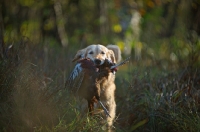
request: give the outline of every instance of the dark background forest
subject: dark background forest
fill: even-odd
[[[65,83],[69,75],[75,64],[71,62],[77,50],[85,47],[91,44],[100,44],[104,45],[115,44],[119,46],[122,52],[123,60],[131,55],[131,61],[127,64],[119,68],[116,74],[116,82],[117,88],[116,92],[117,116],[114,124],[115,130],[119,132],[134,131],[150,131],[175,132],[179,131],[183,132],[194,131],[196,132],[200,130],[200,34],[200,0],[112,0],[108,1],[104,0],[0,0],[0,120],[0,131],[70,131],[105,131],[105,125],[100,124],[101,117],[97,116],[91,117],[81,115],[79,109],[77,100],[71,95],[65,87]]]

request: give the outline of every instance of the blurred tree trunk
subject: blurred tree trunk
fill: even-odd
[[[192,7],[191,11],[192,9],[191,14],[193,14],[192,24],[191,24],[190,28],[196,31],[199,36],[200,36],[200,1],[198,2],[199,1],[195,1],[193,0],[194,3],[191,5]]]
[[[124,51],[125,55],[130,55],[132,51],[132,48],[134,48],[135,54],[135,59],[137,60],[141,59],[141,56],[142,44],[139,39],[140,35],[140,26],[141,16],[138,10],[137,11],[136,9],[132,11],[132,15],[131,20],[129,24],[129,29],[130,27],[131,31],[127,36],[126,34],[125,41],[125,46]]]
[[[172,2],[168,2],[170,3],[166,4],[164,10],[165,8],[164,12],[166,12],[166,17],[165,15],[162,17],[166,18],[167,24],[165,24],[165,28],[163,29],[162,34],[163,35],[166,37],[170,37],[170,36],[174,35],[175,30],[177,21],[178,19],[178,11],[181,9],[177,7],[180,7],[181,3],[181,1],[180,0],[176,0]]]
[[[0,52],[1,60],[4,56],[4,41],[3,32],[4,28],[3,30],[4,25],[3,27],[4,24],[3,23],[2,8],[2,1],[0,4]]]
[[[61,43],[63,47],[67,47],[68,43],[67,32],[66,34],[65,27],[65,22],[63,16],[61,2],[59,0],[55,0],[54,3],[54,8],[56,17],[56,21],[58,33],[60,38]]]
[[[109,31],[109,27],[108,14],[108,10],[107,1],[105,0],[99,0],[100,4],[99,2],[100,6],[100,32],[101,38],[103,36],[107,36]]]

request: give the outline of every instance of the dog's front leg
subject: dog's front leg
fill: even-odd
[[[113,122],[115,118],[116,110],[116,106],[115,99],[114,98],[110,98],[110,99],[111,100],[107,101],[107,105],[106,106],[109,112],[109,115],[111,115],[106,117],[108,127],[112,127],[113,126]]]
[[[109,111],[109,115],[111,116],[106,116],[107,126],[108,126],[108,130],[111,130],[113,126],[114,118],[115,120],[116,109],[115,94],[114,96],[115,92],[115,84],[110,85],[107,89],[106,88],[103,94],[104,96],[102,97],[102,101],[105,105],[107,109]]]

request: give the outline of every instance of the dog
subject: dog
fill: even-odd
[[[94,63],[96,66],[100,66],[104,64],[106,59],[113,63],[118,63],[121,59],[121,52],[118,46],[114,45],[109,45],[105,47],[105,46],[98,44],[92,44],[85,48],[78,51],[72,61],[74,61],[72,62],[78,61],[84,58],[87,58],[94,62]],[[116,87],[115,82],[115,74],[114,74],[111,72],[109,72],[105,78],[100,82],[100,90],[101,100],[104,105],[108,111],[110,116],[107,116],[106,118],[108,129],[112,127],[113,126],[113,122],[115,118],[116,111],[115,92]],[[88,83],[90,83],[89,81]]]

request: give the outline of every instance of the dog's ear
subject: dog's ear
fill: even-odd
[[[114,52],[114,56],[117,63],[121,61],[121,52],[120,48],[116,45],[109,45],[105,46],[110,50],[111,50]]]
[[[107,54],[108,58],[110,58],[113,63],[116,63],[115,55],[113,51],[114,50],[108,50],[108,56]]]
[[[84,57],[86,52],[86,49],[82,49],[78,51],[77,52],[72,61],[73,62],[74,62]]]

